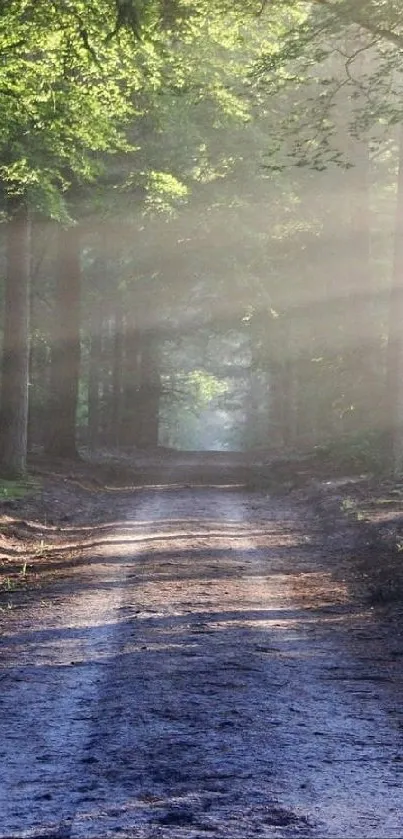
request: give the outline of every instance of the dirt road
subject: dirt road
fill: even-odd
[[[334,580],[317,531],[309,529],[289,502],[228,487],[170,487],[137,493],[116,505],[116,522],[108,524],[67,578],[53,582],[23,608],[2,618],[0,719],[0,837],[73,838],[117,837],[177,839],[276,837],[350,837],[403,837],[402,638],[390,638],[372,610],[351,601],[346,587]]]

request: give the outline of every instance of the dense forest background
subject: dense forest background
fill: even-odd
[[[53,457],[76,457],[81,447],[117,449],[175,448],[330,453],[344,466],[400,472],[403,456],[402,369],[403,265],[403,11],[396,0],[284,0],[233,2],[214,0],[3,0],[0,10],[0,213],[0,240],[2,324],[0,450],[3,475],[24,474],[28,452],[42,446]]]

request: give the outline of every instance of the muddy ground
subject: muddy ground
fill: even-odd
[[[100,458],[73,464],[34,459],[30,466],[41,485],[30,497],[1,504],[0,567],[1,694],[0,837],[72,837],[138,837],[142,839],[197,839],[214,837],[403,837],[403,614],[402,573],[403,508],[400,485],[361,476],[330,475],[301,465],[246,463],[241,457],[188,455],[179,457],[167,453],[133,458]]]

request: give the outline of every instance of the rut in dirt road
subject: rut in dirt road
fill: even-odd
[[[381,632],[370,611],[357,612],[343,588],[333,584],[319,547],[307,539],[297,515],[285,502],[222,488],[174,489],[137,495],[125,521],[116,525],[69,578],[42,591],[42,597],[4,623],[1,671],[0,837],[54,837],[58,839],[108,837],[179,839],[266,837],[401,837],[403,833],[402,801],[403,749],[399,697],[402,685],[399,658],[387,659]]]

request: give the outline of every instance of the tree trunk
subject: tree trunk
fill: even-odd
[[[135,447],[138,443],[138,421],[139,387],[140,366],[139,362],[140,356],[140,334],[138,329],[132,319],[126,325],[124,334],[123,361],[122,404],[122,413],[120,423],[120,445],[127,447]]]
[[[293,447],[295,443],[296,431],[296,412],[297,408],[296,401],[296,384],[295,377],[294,362],[292,358],[286,358],[282,367],[282,387],[283,399],[282,403],[283,415],[282,419],[283,429],[283,439],[285,447],[288,449]]]
[[[271,449],[276,450],[282,450],[285,444],[284,435],[284,405],[283,376],[283,368],[281,362],[278,361],[271,364],[271,380],[269,409],[270,417],[270,425],[269,444]]]
[[[149,329],[142,333],[140,360],[140,385],[138,397],[138,413],[139,417],[138,442],[140,448],[153,448],[158,445],[159,425],[159,413],[161,390],[161,385],[158,361],[158,356],[155,344],[155,336],[153,330]]]
[[[348,202],[346,211],[349,227],[349,245],[346,256],[346,276],[350,278],[350,291],[347,301],[345,316],[346,343],[344,351],[349,382],[346,399],[355,409],[345,413],[345,430],[365,433],[371,426],[374,415],[374,370],[376,366],[375,359],[379,353],[378,341],[375,330],[374,291],[372,276],[371,255],[370,169],[370,161],[368,143],[357,142],[353,144],[354,167],[347,172],[346,194]]]
[[[29,393],[28,432],[28,452],[36,446],[44,447],[46,439],[48,406],[47,401],[49,390],[49,349],[48,332],[44,315],[44,308],[48,309],[48,302],[44,285],[44,275],[46,278],[46,257],[52,245],[54,224],[50,222],[45,223],[31,215],[30,280],[30,312],[29,316],[30,328]]]
[[[7,264],[5,284],[4,329],[2,368],[1,408],[1,470],[3,474],[19,476],[26,471],[28,409],[29,339],[29,282],[30,250],[30,226],[27,208],[16,200],[10,201],[10,216],[7,233]]]
[[[32,450],[35,445],[43,446],[46,439],[46,421],[47,413],[46,398],[49,386],[48,377],[49,368],[48,349],[44,340],[35,336],[31,338],[31,345],[29,369],[29,380],[30,384],[29,403],[28,430],[28,450]]]
[[[101,318],[100,313],[95,303],[92,310],[89,358],[88,379],[88,441],[89,445],[93,450],[99,445],[100,420],[100,374],[102,354],[101,325]]]
[[[113,322],[108,309],[104,312],[101,324],[101,361],[99,378],[100,388],[100,440],[104,446],[113,446],[112,433],[113,399],[113,385],[112,381],[113,361]]]
[[[403,335],[402,331],[403,315],[403,124],[400,128],[399,151],[399,165],[397,191],[397,200],[394,245],[394,261],[392,283],[390,292],[389,309],[388,338],[386,365],[385,426],[386,434],[386,455],[388,468],[395,473],[400,473],[403,465],[403,428],[402,395],[403,355]]]
[[[114,446],[119,447],[120,439],[120,430],[122,410],[122,388],[123,346],[123,318],[121,310],[118,307],[115,312],[114,319],[113,350],[112,385],[112,401],[111,424],[111,436]]]
[[[77,227],[58,229],[57,280],[54,323],[54,332],[52,342],[51,359],[48,442],[45,449],[52,456],[77,458],[76,437],[76,419],[80,362],[80,299],[81,283],[79,237]]]

